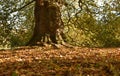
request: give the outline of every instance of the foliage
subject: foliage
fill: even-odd
[[[26,1],[12,0],[6,1],[8,0],[1,0],[0,5],[0,10],[1,8],[0,13],[0,46],[7,47],[11,47],[23,45],[25,44],[26,41],[27,43],[29,36],[30,38],[29,34],[30,34],[32,30],[31,31],[31,26],[32,28],[34,23],[33,19],[33,5],[30,6],[26,8],[19,10],[19,8],[20,8],[27,3]],[[29,19],[26,18],[30,17],[29,18]],[[30,12],[31,10],[32,12]]]
[[[67,36],[67,39],[68,43],[75,45],[81,46],[96,47],[115,47],[120,45],[120,40],[119,27],[120,29],[119,20],[120,17],[119,12],[120,14],[118,5],[120,3],[116,0],[113,2],[112,0],[110,1],[104,1],[98,4],[95,2],[90,2],[92,1],[86,2],[88,1],[83,1],[79,7],[82,9],[80,10],[79,10],[73,7],[75,7],[71,2],[71,9],[66,10],[68,11],[67,15],[69,15],[65,18],[63,18],[65,22],[66,27],[65,28],[65,32]],[[75,10],[78,12],[74,14],[70,12],[71,10]],[[113,6],[113,4],[116,4],[116,6]],[[72,11],[74,12],[76,11]]]
[[[65,26],[64,27],[64,32],[67,38],[66,37],[65,41],[73,45],[81,46],[98,47],[112,47],[119,46],[120,44],[120,23],[119,25],[120,19],[120,2],[117,0],[110,0],[108,1],[104,0],[100,2],[95,0],[90,0],[92,1],[86,0],[74,0],[68,1],[66,0],[62,2],[60,6],[62,15],[62,18]],[[1,0],[0,5],[0,46],[4,46],[5,47],[9,46],[13,47],[16,46],[25,45],[29,40],[32,34],[34,26],[34,16],[33,12],[34,6],[34,2],[26,7],[19,10],[22,6],[26,5],[31,0],[25,0],[21,1],[17,0],[16,1],[12,0],[6,1],[8,0]]]

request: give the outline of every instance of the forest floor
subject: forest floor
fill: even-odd
[[[62,46],[59,47],[61,48],[57,48],[49,45],[50,46],[41,47],[37,46],[31,47],[24,47],[13,50],[1,50],[0,53],[0,76],[120,76],[120,48],[89,48],[83,47],[85,48],[77,47],[69,47],[69,48]]]

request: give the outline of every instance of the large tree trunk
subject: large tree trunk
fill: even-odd
[[[50,2],[43,0],[34,0],[36,1],[35,6],[34,17],[35,15],[35,25],[33,35],[31,39],[28,43],[28,45],[35,45],[41,43],[48,43],[46,42],[56,43],[60,42],[62,39],[63,38],[59,36],[62,34],[63,34],[61,28],[63,27],[63,23],[61,19],[61,14],[59,6],[56,4],[51,4]]]

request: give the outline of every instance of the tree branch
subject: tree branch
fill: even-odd
[[[22,9],[26,7],[35,1],[36,0],[33,0],[29,2],[25,5],[15,10],[13,10],[9,13],[11,13],[22,10]]]

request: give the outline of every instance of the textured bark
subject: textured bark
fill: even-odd
[[[63,23],[61,19],[61,14],[59,6],[55,4],[53,4],[47,1],[41,0],[34,0],[36,1],[35,6],[34,17],[35,15],[35,25],[33,35],[31,39],[28,43],[28,45],[35,45],[39,43],[45,43],[43,42],[47,43],[46,42],[58,43],[58,41],[59,41],[63,38],[60,38],[60,33],[62,33],[61,28],[63,25]],[[58,39],[57,38],[58,36]]]

